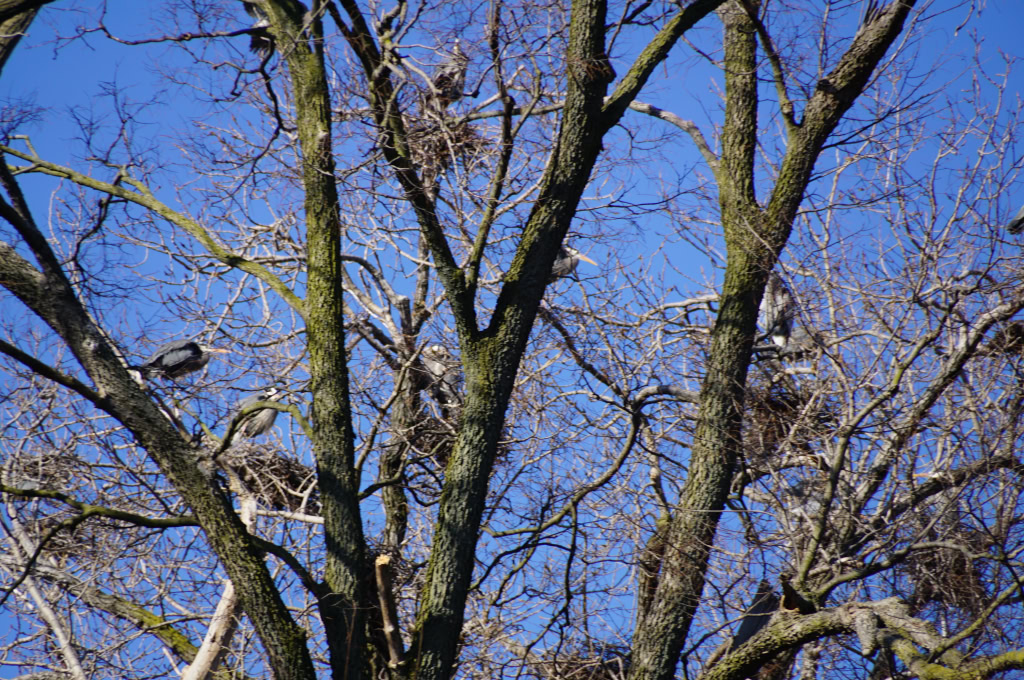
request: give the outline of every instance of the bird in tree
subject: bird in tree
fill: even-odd
[[[1012,234],[1019,234],[1024,228],[1024,207],[1022,207],[1010,222],[1006,226],[1007,231]]]
[[[254,438],[267,432],[272,428],[278,413],[277,409],[269,407],[263,407],[250,412],[244,415],[236,430],[237,434],[247,438]],[[252,407],[261,402],[279,401],[281,393],[274,386],[239,400],[237,405],[239,413],[244,412],[247,408]]]
[[[462,98],[469,58],[462,50],[460,41],[456,39],[451,54],[436,69],[431,79],[436,93],[438,108],[443,111],[451,104]]]
[[[778,595],[773,591],[768,581],[762,579],[751,604],[744,613],[738,630],[731,641],[730,649],[735,650],[752,637],[767,624],[773,613],[778,609],[780,602]]]
[[[264,60],[268,59],[274,50],[274,38],[267,29],[270,25],[269,20],[261,7],[255,3],[243,0],[242,5],[246,12],[256,21],[249,30],[250,38],[250,50],[258,55]]]
[[[213,354],[226,353],[230,350],[209,347],[191,340],[177,340],[161,345],[143,365],[131,367],[148,375],[161,375],[168,378],[176,378],[188,373],[199,370],[208,364]]]
[[[597,262],[575,249],[568,246],[563,246],[560,250],[558,255],[553,265],[549,282],[553,282],[559,279],[572,275],[575,271],[580,261],[584,261],[590,264],[597,266]]]
[[[771,338],[775,346],[784,347],[789,341],[793,331],[796,309],[796,304],[791,292],[776,272],[771,272],[760,307],[761,325],[764,332],[760,339]]]
[[[441,345],[431,345],[423,350],[421,357],[424,367],[431,378],[429,389],[430,394],[441,407],[443,415],[447,418],[450,414],[450,410],[459,406],[462,402],[461,391],[461,376],[458,362],[448,350]]]

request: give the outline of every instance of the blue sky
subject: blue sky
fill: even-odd
[[[181,127],[194,103],[174,88],[153,92],[155,66],[173,67],[179,57],[174,49],[159,45],[141,48],[113,44],[98,35],[62,46],[53,41],[54,27],[63,35],[70,35],[82,16],[73,11],[61,11],[61,7],[87,6],[87,3],[64,3],[60,1],[44,9],[0,77],[0,99],[27,98],[44,110],[44,120],[31,130],[36,149],[47,159],[87,170],[70,112],[77,111],[79,115],[106,117],[108,103],[98,96],[114,82],[136,102],[146,102],[156,96],[160,104],[146,109],[139,120],[147,135],[158,139],[165,131]],[[921,68],[927,63],[939,63],[952,74],[963,72],[973,49],[972,32],[981,40],[982,59],[997,71],[1002,69],[1000,51],[1013,58],[1024,56],[1020,35],[1024,20],[1024,5],[1017,0],[991,0],[967,28],[956,31],[969,12],[962,6],[936,19],[922,39]],[[675,56],[665,68],[677,77],[641,98],[709,126],[707,119],[716,120],[717,101],[707,79],[708,69],[698,58]],[[129,39],[153,36],[149,14],[156,4],[121,0],[109,3],[108,24],[114,32]],[[30,177],[23,180],[38,217],[44,220],[53,183],[49,178]],[[678,243],[666,247],[664,254],[677,265],[686,264],[694,273],[705,268],[714,275],[708,262],[695,258],[694,252]],[[686,144],[667,151],[680,166],[696,166],[700,163]],[[639,195],[650,189],[646,184],[656,172],[632,175]],[[1024,91],[1024,68],[1015,73],[1010,90],[1017,96]],[[661,245],[639,239],[631,247],[638,255]],[[601,259],[601,244],[592,242],[587,249]],[[655,228],[648,231],[659,238],[667,229]],[[1020,198],[1007,200],[1008,205],[1024,201],[1024,187]],[[689,283],[680,278],[680,287]]]

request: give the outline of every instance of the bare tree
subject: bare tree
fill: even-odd
[[[158,32],[119,33],[100,11],[57,43],[67,51],[97,37],[144,55],[160,49],[153,77],[182,101],[188,127],[152,136],[139,121],[165,97],[141,103],[111,87],[112,124],[79,117],[79,160],[44,158],[28,133],[54,115],[14,103],[4,118],[0,250],[2,387],[3,601],[13,622],[0,661],[31,677],[639,678],[994,677],[1021,666],[1020,497],[1022,263],[1006,200],[1021,168],[1008,77],[978,63],[969,109],[921,73],[918,38],[940,8],[924,0],[784,5],[755,0],[699,0],[686,4],[394,3],[252,1],[166,4]],[[682,61],[725,82],[708,118],[693,122],[646,100]],[[169,350],[190,352],[187,371],[157,370]],[[46,3],[12,4],[25,22]],[[659,252],[631,260],[634,242]],[[44,214],[37,175],[52,193]]]

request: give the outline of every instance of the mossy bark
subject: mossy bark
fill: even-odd
[[[291,617],[258,548],[254,544],[226,495],[201,472],[195,451],[130,376],[76,296],[59,263],[33,221],[13,177],[4,169],[0,174],[13,205],[3,204],[4,217],[13,223],[41,265],[38,270],[5,245],[0,246],[0,275],[5,287],[50,326],[70,348],[95,385],[95,392],[83,386],[81,390],[98,407],[122,423],[146,450],[188,504],[235,587],[239,600],[257,631],[267,653],[267,661],[277,680],[313,680],[315,676],[304,633]]]
[[[689,474],[673,512],[657,589],[646,615],[639,621],[635,634],[630,679],[668,680],[675,676],[680,653],[698,607],[717,527],[741,450],[741,429],[746,376],[750,362],[759,306],[769,274],[785,246],[816,161],[828,136],[863,90],[878,63],[901,29],[912,1],[895,7],[882,20],[862,31],[805,107],[803,120],[790,126],[787,152],[767,206],[762,210],[755,196],[758,98],[756,26],[747,11],[757,12],[759,3],[731,1],[719,11],[724,27],[726,105],[721,158],[715,170],[728,257],[718,313],[707,358],[707,373],[702,385],[697,427],[690,455]]]
[[[317,463],[327,553],[324,573],[328,593],[320,595],[320,609],[328,640],[333,675],[336,679],[365,677],[367,666],[365,655],[366,615],[373,603],[372,576],[360,517],[344,321],[341,248],[342,237],[333,153],[330,98],[323,52],[323,27],[320,15],[309,16],[298,3],[282,1],[264,3],[278,47],[287,60],[295,109],[305,201],[307,264],[307,340],[313,416],[313,448]]]

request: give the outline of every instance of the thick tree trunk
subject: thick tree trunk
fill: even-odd
[[[309,19],[298,4],[283,1],[265,3],[278,46],[287,57],[296,112],[305,199],[307,262],[307,333],[314,428],[313,449],[317,461],[327,555],[324,573],[329,594],[320,597],[321,614],[327,633],[333,675],[336,679],[365,677],[366,612],[373,606],[373,579],[363,534],[358,501],[359,481],[355,470],[354,441],[345,339],[339,206],[335,180],[330,99],[323,54],[323,28],[320,16]]]
[[[732,1],[720,11],[724,26],[726,109],[722,140],[722,155],[715,173],[728,256],[719,313],[713,332],[687,479],[674,509],[658,585],[648,612],[637,624],[630,679],[668,680],[674,676],[679,656],[700,601],[714,538],[740,454],[744,395],[759,306],[769,274],[787,242],[815,162],[828,136],[862,91],[882,56],[900,31],[912,2],[896,3],[862,31],[808,103],[803,120],[797,125],[787,96],[780,95],[790,141],[780,175],[765,211],[756,203],[754,162],[757,138],[757,19],[758,3]],[[779,80],[776,87],[784,94],[786,85]]]

